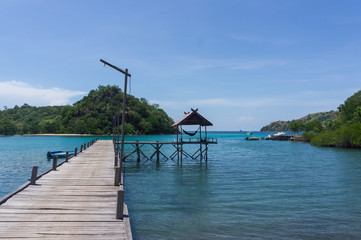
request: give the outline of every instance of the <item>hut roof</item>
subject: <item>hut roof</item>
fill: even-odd
[[[172,127],[180,125],[195,125],[208,126],[212,126],[214,125],[205,118],[198,113],[198,109],[194,110],[195,109],[191,109],[192,111],[187,113],[180,119],[172,125]]]

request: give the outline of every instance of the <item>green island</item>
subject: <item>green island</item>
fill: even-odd
[[[80,100],[71,105],[59,106],[45,106],[39,107],[31,106],[26,103],[19,107],[17,105],[13,108],[6,108],[0,112],[0,135],[31,134],[53,133],[58,134],[87,134],[104,135],[111,134],[113,130],[113,120],[117,121],[116,112],[122,111],[123,93],[118,86],[99,86],[97,90],[92,90]],[[147,100],[143,98],[139,99],[131,95],[127,94],[125,134],[169,134],[174,133],[175,129],[171,128],[173,121],[157,104],[149,104]],[[121,122],[119,127],[121,129]]]
[[[300,136],[300,140],[309,142],[315,146],[325,146],[349,148],[361,148],[361,90],[360,90],[345,100],[345,102],[339,106],[337,111],[324,112],[311,114],[296,120],[288,121],[280,121],[274,122],[262,128],[261,131],[282,131],[305,132]]]

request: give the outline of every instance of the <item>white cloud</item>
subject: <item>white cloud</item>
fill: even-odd
[[[86,92],[63,89],[55,87],[51,88],[44,88],[34,87],[26,83],[19,81],[5,81],[0,83],[0,100],[3,106],[8,106],[21,105],[25,103],[36,106],[57,105],[65,105],[71,103],[71,98],[87,94]]]
[[[241,116],[240,118],[239,116],[239,121],[251,121],[255,119],[253,117],[245,116]]]

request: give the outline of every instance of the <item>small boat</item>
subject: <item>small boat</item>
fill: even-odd
[[[275,136],[277,136],[275,137],[285,135],[285,133],[283,132],[279,132],[275,134],[272,135]]]
[[[259,140],[259,138],[255,137],[246,137],[245,140]]]
[[[50,151],[47,153],[47,157],[51,157],[50,158],[55,156],[60,157],[66,157],[66,151]],[[72,151],[68,151],[69,155],[69,156],[74,154],[76,152]]]
[[[294,136],[288,135],[287,135],[283,132],[278,132],[278,133],[271,135],[269,135],[264,139],[269,140],[275,140],[282,141],[289,140]]]

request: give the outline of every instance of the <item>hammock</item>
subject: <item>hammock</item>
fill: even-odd
[[[196,135],[199,129],[193,133],[190,133],[183,129],[183,132],[188,135],[191,136],[192,136]]]

